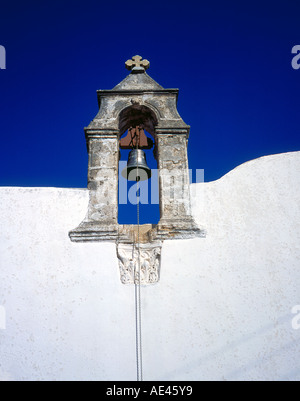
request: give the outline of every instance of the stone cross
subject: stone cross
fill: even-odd
[[[150,66],[150,62],[147,60],[143,60],[141,56],[137,55],[133,57],[132,58],[132,59],[126,61],[125,65],[128,70],[141,71],[143,71],[147,70]]]

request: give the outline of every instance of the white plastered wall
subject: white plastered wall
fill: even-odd
[[[300,331],[292,328],[292,308],[300,303],[300,152],[265,157],[246,163],[215,182],[192,185],[193,212],[198,224],[207,230],[207,238],[181,241],[167,241],[163,243],[161,277],[158,284],[142,288],[143,346],[144,380],[300,380]],[[88,191],[76,189],[32,188],[0,188],[0,312],[5,310],[6,329],[0,327],[0,380],[136,380],[134,287],[121,285],[119,276],[115,245],[111,243],[71,243],[67,233],[83,220],[88,206]]]

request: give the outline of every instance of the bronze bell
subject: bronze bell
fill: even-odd
[[[148,180],[151,176],[151,170],[148,166],[146,160],[146,156],[144,151],[140,149],[133,149],[129,154],[127,166],[122,172],[122,176],[129,181],[143,181]]]

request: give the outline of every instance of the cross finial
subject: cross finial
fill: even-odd
[[[137,55],[133,57],[132,58],[131,60],[127,60],[125,64],[126,68],[129,70],[137,72],[143,72],[149,68],[150,66],[150,62],[147,60],[143,60],[141,56]]]

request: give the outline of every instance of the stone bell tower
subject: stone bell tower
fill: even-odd
[[[134,239],[134,226],[118,225],[118,173],[120,138],[126,131],[138,125],[142,127],[152,135],[155,148],[154,153],[158,163],[159,179],[160,220],[158,224],[143,232],[140,242],[147,244],[153,244],[160,240],[194,238],[205,234],[198,228],[191,214],[190,192],[187,147],[190,128],[182,119],[177,110],[178,89],[165,89],[152,79],[146,72],[149,67],[149,62],[136,55],[124,64],[131,72],[124,80],[111,90],[101,90],[97,92],[98,97],[99,111],[95,118],[85,130],[89,158],[88,173],[89,204],[87,214],[83,222],[69,234],[72,241],[115,241],[119,243],[130,244]]]

